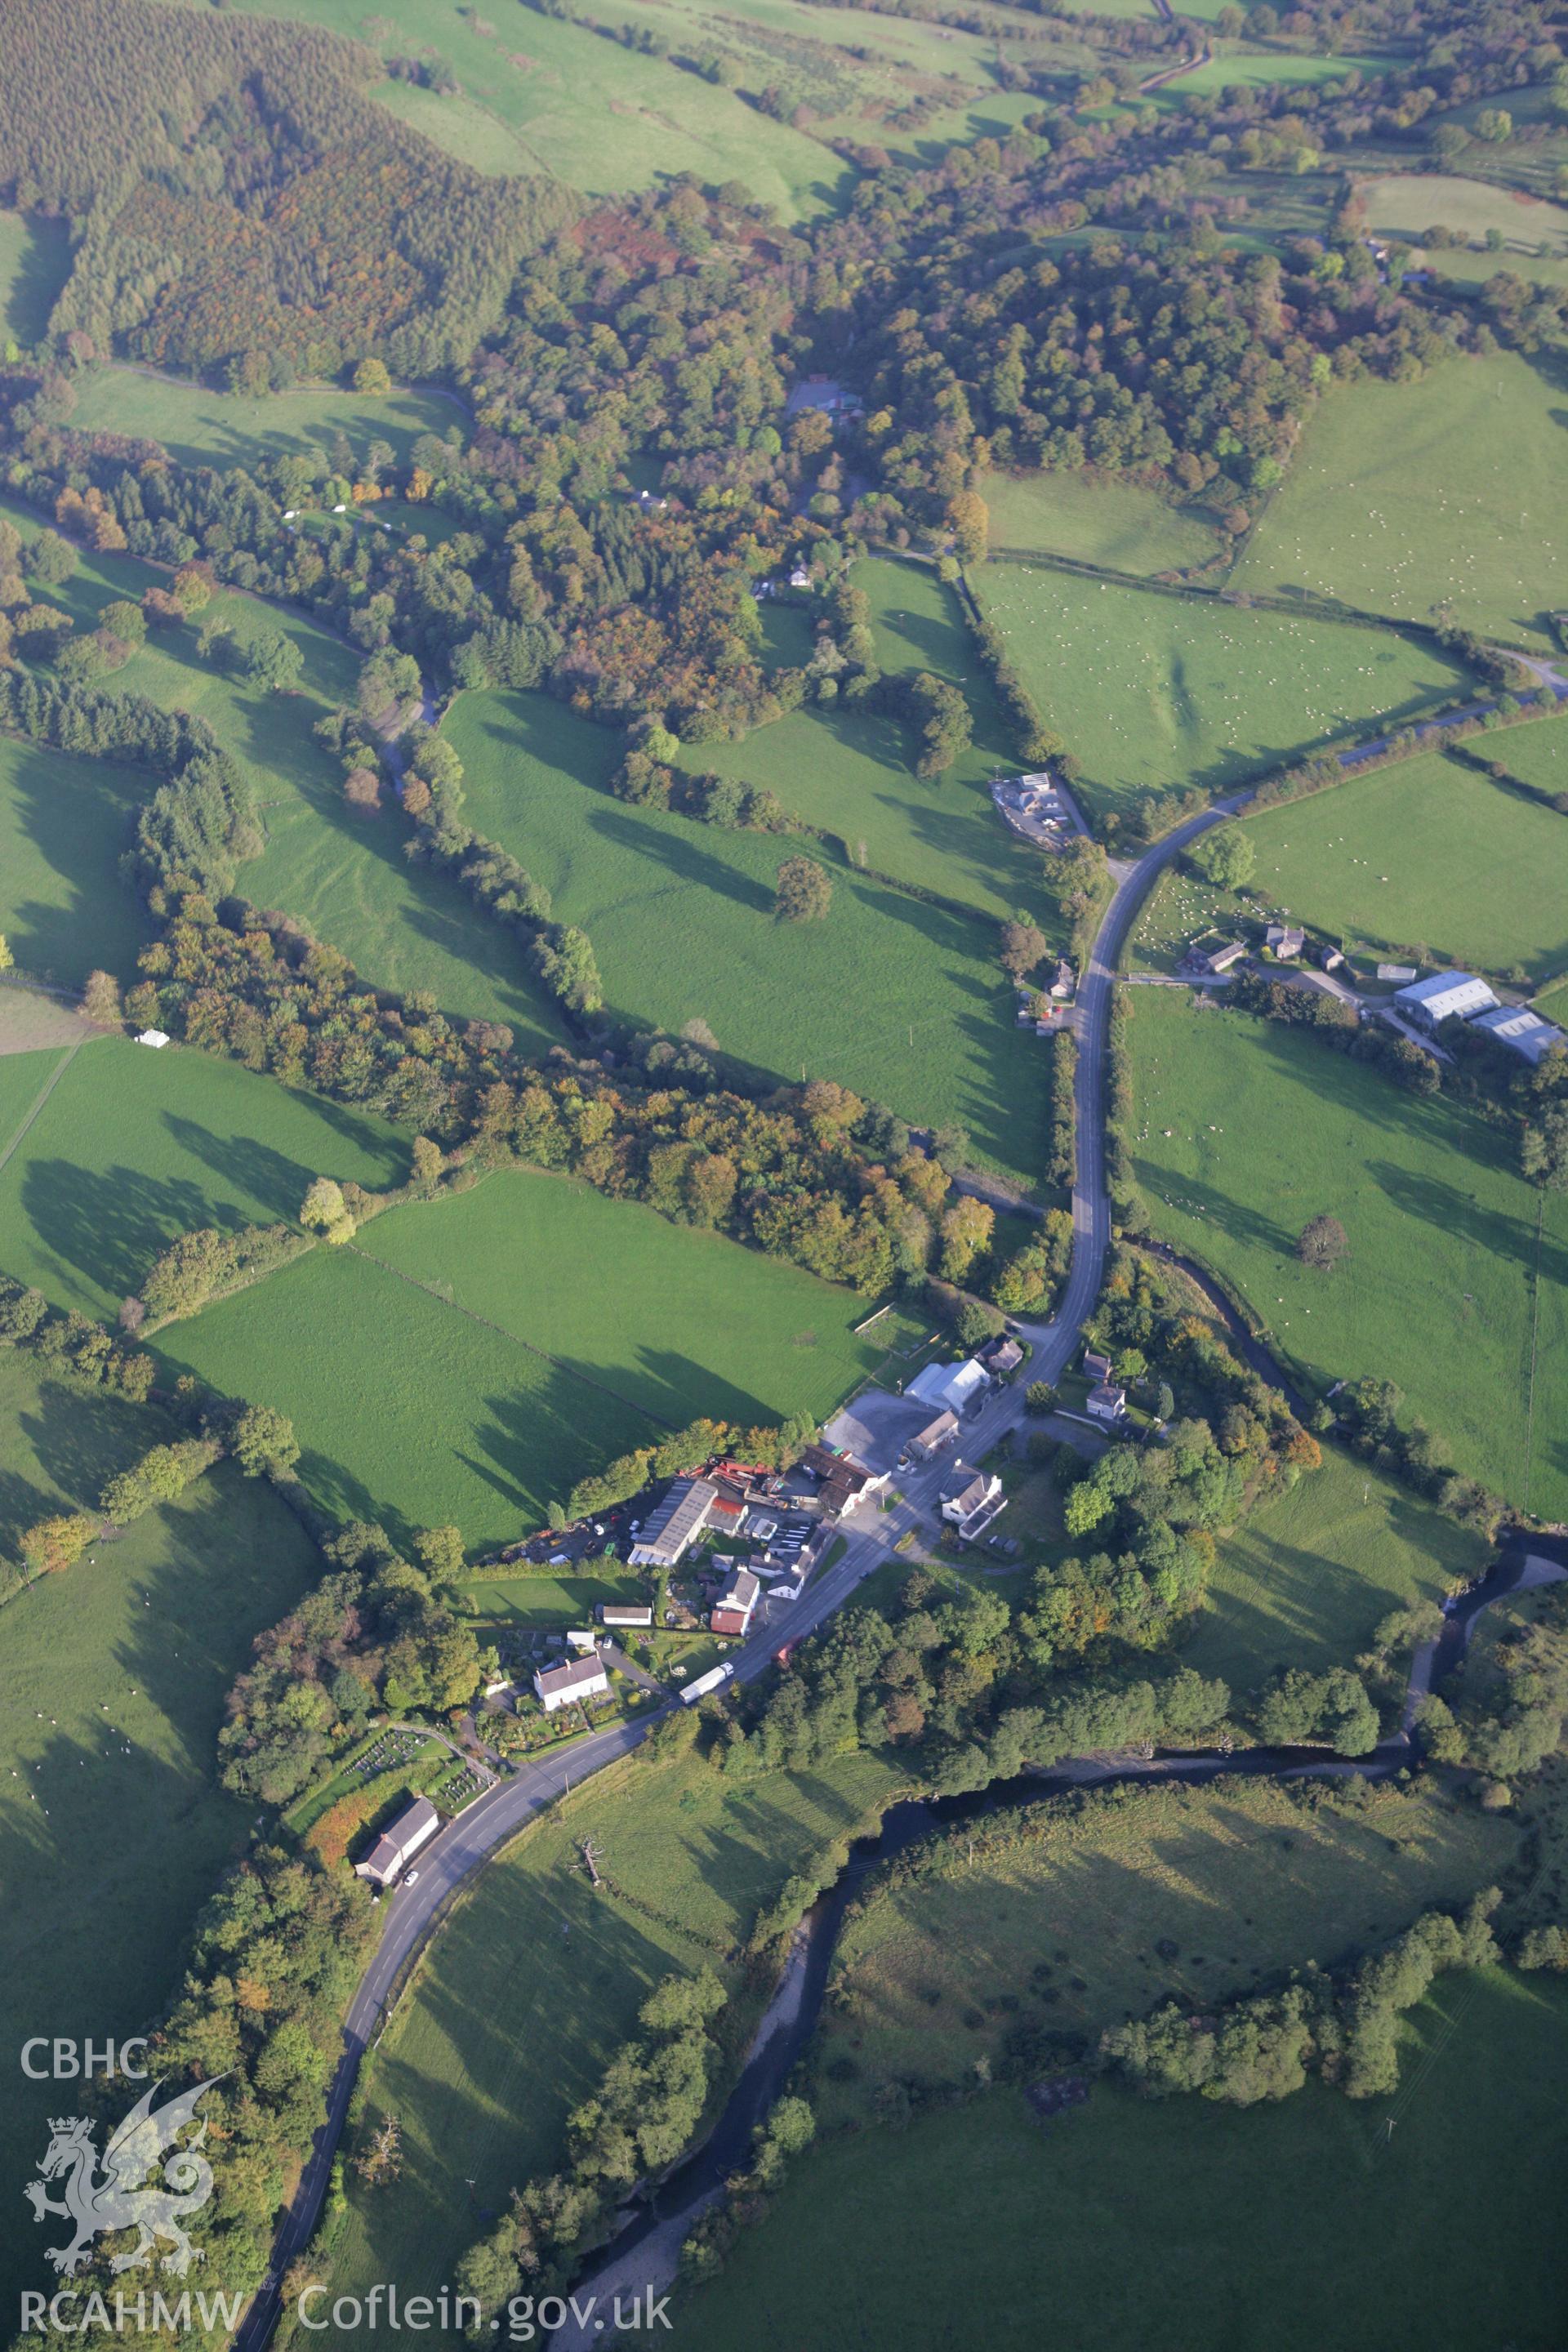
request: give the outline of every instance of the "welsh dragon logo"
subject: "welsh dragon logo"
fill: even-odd
[[[202,2210],[212,2194],[213,2168],[201,2152],[207,2130],[205,2119],[184,2147],[175,2146],[179,2134],[192,2123],[196,2104],[215,2084],[210,2080],[152,2110],[158,2085],[151,2086],[113,2133],[105,2152],[100,2178],[93,2124],[83,2116],[50,2118],[51,2139],[40,2165],[40,2176],[24,2189],[37,2221],[57,2214],[75,2225],[70,2244],[47,2250],[47,2259],[63,2276],[75,2276],[100,2235],[129,2229],[140,2232],[137,2244],[110,2263],[113,2273],[149,2265],[160,2242],[172,2246],[159,2264],[163,2271],[183,2278],[193,2262],[205,2260],[204,2250],[192,2244],[182,2218]],[[63,2195],[49,2197],[47,2183],[63,2180]],[[147,2185],[161,2174],[162,2185]]]

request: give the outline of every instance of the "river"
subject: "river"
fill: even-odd
[[[752,2042],[744,2067],[710,2135],[665,2177],[628,2206],[620,2231],[593,2259],[573,2291],[580,2310],[591,2298],[601,2314],[619,2296],[628,2311],[635,2294],[665,2294],[676,2281],[681,2245],[700,2217],[721,2194],[725,2179],[747,2162],[753,2132],[785,2088],[816,2026],[845,1912],[868,1876],[882,1864],[944,1826],[1048,1801],[1085,1787],[1172,1781],[1195,1786],[1226,1776],[1387,1778],[1411,1762],[1410,1726],[1415,1707],[1461,1661],[1471,1629],[1485,1608],[1513,1592],[1568,1577],[1568,1541],[1520,1535],[1505,1543],[1491,1569],[1447,1610],[1442,1635],[1416,1654],[1400,1732],[1361,1759],[1346,1759],[1314,1747],[1159,1752],[1151,1759],[1086,1758],[1015,1778],[967,1795],[899,1801],[884,1813],[879,1833],[856,1842],[837,1879],[812,1907],[796,1929],[777,1985]],[[584,2352],[605,2342],[606,2326],[590,2316],[552,2332],[550,2352]]]

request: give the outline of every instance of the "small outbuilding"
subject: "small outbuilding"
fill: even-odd
[[[155,1049],[162,1049],[171,1042],[170,1034],[159,1029],[149,1028],[138,1033],[135,1042],[139,1045]]]

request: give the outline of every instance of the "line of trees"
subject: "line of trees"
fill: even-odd
[[[1424,1999],[1436,1977],[1451,1969],[1488,1967],[1500,1958],[1489,1921],[1502,1896],[1492,1887],[1475,1896],[1458,1918],[1436,1910],[1424,1914],[1412,1927],[1340,1976],[1310,1967],[1277,1991],[1250,1995],[1195,2016],[1189,2006],[1170,2002],[1152,2016],[1110,2030],[1101,2039],[1101,2056],[1145,2096],[1158,2098],[1196,2091],[1207,2097],[1241,2106],[1292,2096],[1313,2075],[1356,2099],[1384,2095],[1397,2088],[1400,2016]]]
[[[869,1295],[923,1281],[946,1245],[939,1227],[952,1182],[940,1160],[910,1144],[908,1129],[887,1110],[827,1080],[778,1089],[760,1102],[715,1089],[699,1097],[667,1083],[667,1064],[711,1079],[705,1057],[645,1040],[642,1090],[591,1064],[560,1076],[528,1071],[511,1057],[510,1032],[496,1024],[452,1024],[418,994],[391,1004],[361,983],[347,961],[284,918],[226,905],[221,921],[206,898],[188,894],[139,963],[143,977],[126,1000],[129,1017],[331,1097],[371,1109],[486,1166],[513,1156],[530,1165],[569,1170],[615,1197],[641,1199],[674,1220],[715,1229]]]
[[[150,1318],[153,1328],[196,1314],[210,1302],[277,1269],[309,1245],[300,1234],[289,1225],[279,1223],[247,1227],[228,1232],[205,1227],[178,1236],[155,1260],[142,1281],[139,1294],[124,1301],[120,1318],[122,1328],[140,1331]]]
[[[531,2291],[555,2292],[570,2282],[578,2249],[602,2229],[639,2180],[673,2164],[698,2129],[721,2056],[711,2030],[728,1998],[715,1971],[705,1967],[693,1974],[667,1976],[646,1999],[637,2013],[642,2032],[613,2053],[599,2074],[595,2093],[567,2118],[564,2166],[559,2171],[532,2179],[512,2196],[505,2217],[461,2259],[456,2286],[479,2305],[479,2317],[468,2325],[468,2341],[483,2346],[493,2342],[493,2315],[525,2283]]]
[[[1078,1064],[1078,1043],[1076,1034],[1065,1027],[1053,1038],[1050,1082],[1050,1137],[1047,1172],[1049,1182],[1070,1189],[1076,1175],[1076,1085]]]
[[[653,1481],[674,1477],[723,1454],[749,1465],[770,1469],[788,1469],[816,1437],[816,1422],[805,1412],[791,1416],[779,1425],[761,1424],[750,1428],[702,1417],[654,1444],[633,1450],[578,1481],[568,1500],[567,1514],[572,1522],[590,1517],[635,1496]]]
[[[100,1386],[133,1402],[144,1402],[151,1389],[154,1369],[151,1357],[122,1346],[100,1325],[79,1311],[52,1308],[42,1291],[0,1275],[0,1345],[27,1349],[45,1371],[67,1374],[89,1386]]]

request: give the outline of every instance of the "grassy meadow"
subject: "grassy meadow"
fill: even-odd
[[[387,1212],[344,1250],[319,1249],[238,1296],[160,1334],[159,1358],[224,1392],[258,1397],[289,1413],[305,1447],[300,1474],[322,1507],[339,1517],[377,1517],[400,1528],[452,1522],[473,1550],[491,1549],[560,1517],[574,1481],[620,1453],[707,1413],[750,1422],[834,1407],[877,1359],[850,1331],[866,1302],[723,1238],[673,1226],[639,1204],[613,1202],[571,1181],[509,1171],[455,1199]]]
[[[468,1613],[487,1625],[503,1629],[515,1626],[561,1628],[586,1626],[599,1605],[641,1605],[647,1598],[644,1576],[638,1571],[630,1571],[617,1578],[531,1573],[509,1578],[483,1577],[462,1588]]]
[[[869,596],[879,661],[888,671],[930,670],[962,688],[974,719],[974,740],[939,780],[923,781],[913,772],[920,750],[912,732],[895,718],[852,706],[808,706],[737,742],[700,742],[683,747],[679,765],[689,772],[716,772],[774,792],[792,814],[827,830],[872,869],[968,905],[1000,920],[1025,908],[1049,931],[1058,919],[1038,885],[1039,856],[1007,831],[987,790],[991,776],[1016,772],[1019,764],[987,677],[976,664],[952,592],[927,565],[872,560],[858,566],[854,580]],[[764,616],[790,629],[785,658],[804,663],[812,650],[811,614],[792,606],[771,606]]]
[[[315,1250],[263,1282],[161,1333],[153,1347],[169,1373],[189,1372],[216,1391],[265,1401],[290,1417],[302,1447],[298,1474],[319,1506],[332,1517],[378,1519],[401,1538],[422,1525],[457,1524],[471,1549],[493,1549],[558,1516],[574,1479],[659,1433],[639,1408],[582,1381],[489,1324],[459,1312],[350,1247]]]
[[[402,467],[408,465],[415,442],[426,434],[445,438],[456,425],[466,429],[466,414],[455,400],[427,390],[400,387],[381,397],[321,384],[257,396],[218,392],[198,383],[183,382],[131,365],[111,364],[83,376],[71,420],[73,430],[139,436],[160,442],[181,467],[253,467],[263,461],[299,452],[312,445],[329,450],[341,432],[358,457],[377,439],[387,442]]]
[[[1466,687],[1466,677],[1440,656],[1394,635],[1259,611],[1239,614],[1215,603],[1079,579],[1029,564],[1002,562],[977,574],[976,590],[990,617],[1005,632],[1019,674],[1081,765],[1085,799],[1101,814],[1178,782],[1216,791],[1234,786],[1307,750],[1367,732],[1374,720],[1405,721],[1428,713]]]
[[[526,1832],[481,1876],[433,1948],[375,2054],[369,2078],[369,2128],[389,2109],[402,2122],[404,2169],[397,2181],[370,2191],[352,2181],[349,2217],[332,2252],[333,2294],[361,2293],[372,2281],[396,2278],[402,2295],[436,2290],[511,2188],[556,2165],[566,2115],[590,2093],[602,2065],[636,2026],[637,2007],[665,1975],[712,1965],[741,1990],[731,1958],[790,1875],[874,1821],[900,1786],[897,1765],[879,1757],[843,1758],[808,1775],[773,1775],[754,1785],[735,1784],[689,1756],[611,1767]],[[595,1893],[581,1865],[579,1842],[592,1837],[608,1889]],[[748,1993],[742,2012],[754,2017],[756,1994]],[[327,2333],[323,2346],[353,2342]]]
[[[377,1219],[361,1236],[361,1246],[383,1264],[490,1321],[664,1422],[679,1426],[704,1413],[747,1423],[805,1409],[824,1417],[882,1360],[873,1334],[858,1340],[851,1328],[869,1311],[864,1297],[717,1234],[674,1224],[641,1203],[614,1201],[577,1181],[523,1171],[502,1171],[471,1191],[433,1204],[411,1204]]]
[[[12,339],[25,351],[43,339],[48,320],[70,267],[70,233],[68,222],[0,209],[0,345]]]
[[[1500,762],[1512,778],[1533,791],[1554,797],[1568,793],[1568,735],[1546,725],[1531,725],[1509,731],[1502,740],[1479,745],[1476,756]]]
[[[1212,526],[1199,515],[1182,509],[1152,492],[1120,483],[1094,481],[1067,472],[989,475],[982,488],[990,514],[990,545],[996,554],[1054,554],[1131,573],[1146,574],[1174,571],[1205,562],[1220,551],[1221,541]]]
[[[119,875],[119,859],[133,835],[137,812],[155,786],[147,772],[67,753],[10,738],[0,738],[0,929],[19,968],[36,978],[78,987],[95,966],[129,978],[153,929],[144,908]]]
[[[1546,791],[1568,787],[1568,728],[1546,719],[1536,727],[1510,731],[1458,755],[1429,753],[1263,814],[1246,824],[1258,854],[1253,890],[1356,951],[1364,949],[1381,959],[1398,948],[1419,945],[1428,951],[1424,961],[1506,973],[1516,964],[1538,980],[1568,965],[1568,823],[1531,793],[1489,778],[1479,762],[1494,760]]]
[[[1521,191],[1484,181],[1437,173],[1396,173],[1363,184],[1360,190],[1372,230],[1384,237],[1398,239],[1412,248],[1413,266],[1429,268],[1458,280],[1481,282],[1503,268],[1550,284],[1568,283],[1568,210]],[[1481,244],[1479,251],[1425,246],[1426,232],[1437,226]],[[1502,251],[1486,250],[1483,240],[1494,229],[1505,239]]]
[[[247,1659],[251,1642],[321,1572],[319,1554],[269,1487],[224,1466],[60,1574],[17,1591],[0,1610],[0,1878],[8,1892],[0,1937],[5,2032],[12,2051],[35,2033],[101,2040],[142,2031],[176,1986],[181,1943],[229,1856],[245,1842],[254,1809],[221,1794],[213,1779],[215,1744],[228,1685]],[[36,1380],[26,1358],[0,1350],[0,1560],[8,1564],[21,1529],[47,1512],[94,1504],[107,1477],[174,1433],[158,1412]],[[62,2100],[59,2084],[26,2080],[15,2061],[0,2077],[0,2198],[14,2217]],[[44,2236],[18,2224],[0,2231],[0,2294],[45,2284]]]
[[[787,223],[835,205],[852,175],[819,142],[749,107],[733,92],[669,62],[624,48],[572,22],[534,15],[499,24],[480,14],[418,0],[388,0],[368,22],[353,0],[289,0],[283,13],[399,56],[441,54],[460,85],[448,98],[399,80],[380,85],[374,94],[411,127],[482,172],[510,174],[549,173],[590,195],[611,195],[689,170],[708,183],[744,178],[756,197],[773,204]],[[686,47],[682,8],[668,35],[679,50]],[[277,0],[244,0],[263,14],[278,14]]]
[[[1296,83],[1312,83],[1342,79],[1352,71],[1374,74],[1386,68],[1379,60],[1363,56],[1321,55],[1271,48],[1248,54],[1222,50],[1160,90],[1150,93],[1149,101],[1168,110],[1179,107],[1187,97],[1216,98],[1226,90]],[[1210,15],[1209,9],[1183,9],[1184,15]]]
[[[156,1053],[120,1038],[98,1037],[77,1053],[24,1137],[15,1141],[18,1125],[63,1056],[58,1049],[0,1058],[0,1156],[16,1141],[0,1170],[0,1270],[41,1287],[54,1303],[112,1321],[124,1297],[135,1291],[149,1265],[176,1234],[205,1225],[233,1226],[292,1218],[311,1179],[324,1172],[375,1189],[406,1179],[408,1140],[384,1125],[199,1052],[174,1046]]]
[[[1045,1075],[1035,1038],[1017,1034],[1013,992],[995,961],[995,929],[986,919],[926,904],[859,877],[816,844],[723,829],[618,802],[606,788],[622,750],[617,737],[540,695],[465,693],[444,724],[467,769],[465,816],[479,832],[500,842],[552,892],[557,919],[583,925],[594,942],[608,1007],[619,1016],[676,1033],[696,1019],[706,1023],[724,1053],[763,1073],[837,1079],[921,1124],[957,1120],[987,1160],[1029,1181],[1043,1157]],[[832,871],[831,911],[822,922],[781,924],[773,913],[776,873],[784,859],[805,847]]]
[[[198,657],[194,627],[155,632],[114,677],[113,687],[205,719],[247,778],[267,831],[265,854],[241,870],[237,887],[255,905],[284,910],[347,956],[373,984],[401,991],[427,988],[449,1014],[508,1023],[525,1052],[544,1053],[563,1033],[514,944],[472,904],[455,880],[403,860],[406,825],[393,807],[367,816],[349,810],[342,796],[342,770],[311,731],[325,710],[353,698],[360,657],[297,613],[232,591],[218,594],[206,610],[231,626],[234,652],[221,659]],[[57,878],[40,893],[40,913],[76,894],[96,912],[134,824],[134,803],[154,787],[137,772],[108,770],[97,795],[52,793],[31,768],[0,801],[0,901],[13,873],[51,867]],[[165,575],[131,557],[83,554],[65,586],[36,594],[70,614],[78,634],[96,627],[104,606],[118,597],[136,599]],[[243,650],[258,636],[280,632],[300,646],[305,664],[300,689],[281,696],[259,692],[242,675]],[[136,916],[128,890],[125,905],[108,934],[123,946]],[[0,507],[29,539],[44,526],[30,510]],[[27,754],[61,766],[58,754]]]
[[[1105,2029],[1174,1998],[1200,2009],[1249,1990],[1292,1965],[1332,1965],[1405,1927],[1426,1906],[1460,1902],[1498,1876],[1518,1852],[1520,1830],[1453,1797],[1380,1788],[1361,1805],[1263,1780],[1095,1792],[975,1822],[950,1834],[912,1877],[896,1863],[867,1882],[839,1939],[814,2061],[814,2088],[825,2120],[870,2119],[888,2084],[938,2089],[973,2084],[977,2059],[1000,2064],[1008,2037],[1020,2030],[1078,2036],[1087,2055]]]
[[[1206,1262],[1247,1300],[1310,1388],[1368,1375],[1393,1380],[1404,1393],[1403,1416],[1425,1421],[1445,1443],[1456,1465],[1506,1497],[1555,1518],[1568,1507],[1568,1445],[1563,1435],[1568,1334],[1568,1210],[1560,1195],[1543,1194],[1516,1174],[1511,1135],[1447,1098],[1418,1098],[1306,1033],[1194,1002],[1184,991],[1135,990],[1129,996],[1136,1109],[1132,1150],[1139,1186],[1154,1231]],[[1336,1214],[1349,1234],[1350,1256],[1327,1276],[1300,1265],[1294,1249],[1301,1227],[1321,1211]]]
[[[1458,623],[1537,650],[1556,647],[1545,616],[1568,603],[1568,557],[1550,486],[1560,476],[1564,456],[1563,385],[1550,359],[1499,353],[1447,362],[1415,384],[1398,386],[1366,381],[1331,392],[1310,423],[1290,471],[1257,525],[1232,577],[1237,590],[1311,594],[1367,611],[1418,620],[1447,601]]]
[[[1314,2083],[1287,2102],[1241,2110],[1194,2097],[1151,2104],[1109,2084],[1097,2084],[1088,2103],[1040,2125],[1016,2089],[998,2090],[906,2127],[823,2141],[795,2164],[766,2221],[742,2234],[718,2282],[685,2295],[672,2315],[683,2352],[727,2352],[759,2331],[798,2352],[940,2352],[974,2340],[978,2313],[990,2352],[1037,2352],[1047,2313],[1050,2340],[1080,2352],[1119,2352],[1143,2342],[1167,2352],[1355,2352],[1410,2341],[1452,2352],[1555,2352],[1568,2333],[1568,2298],[1558,2224],[1559,2178],[1568,2147],[1568,1984],[1498,1970],[1444,1979],[1401,2028],[1402,2087],[1393,2101],[1353,2102]],[[1465,2181],[1465,2219],[1435,2252],[1434,2217],[1451,2210],[1455,2180]]]
[[[1328,1446],[1321,1469],[1303,1475],[1293,1490],[1264,1504],[1222,1541],[1208,1581],[1206,1603],[1182,1661],[1206,1675],[1219,1675],[1239,1693],[1255,1686],[1278,1666],[1302,1666],[1316,1673],[1350,1663],[1364,1650],[1383,1616],[1418,1601],[1440,1601],[1451,1584],[1478,1575],[1489,1555],[1481,1537],[1445,1517],[1361,1460]]]

